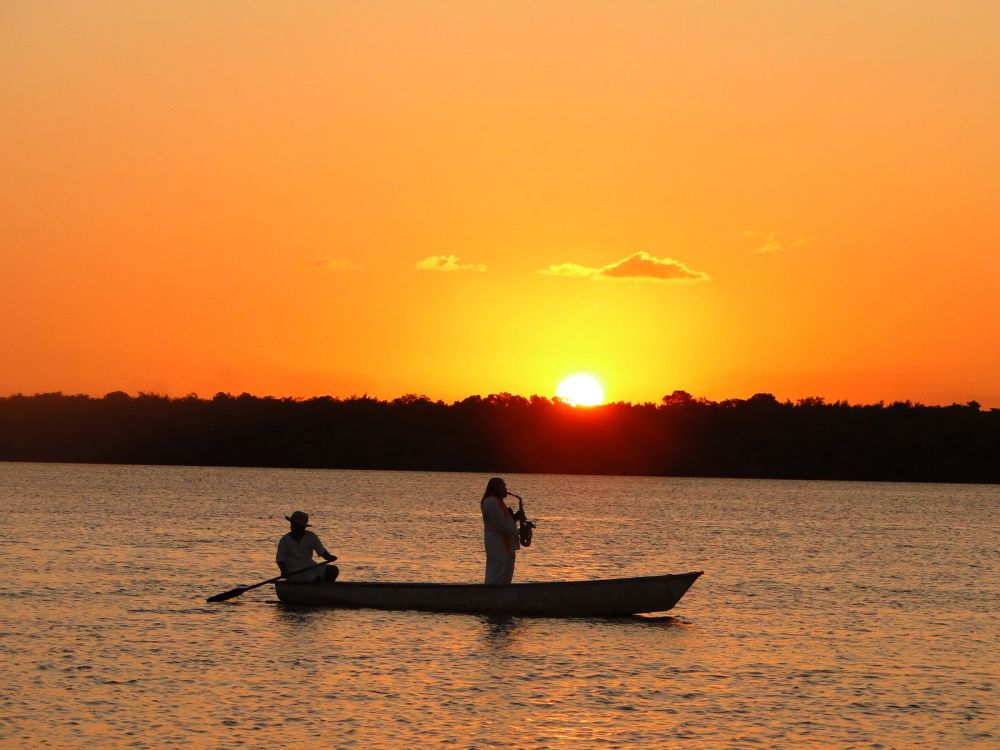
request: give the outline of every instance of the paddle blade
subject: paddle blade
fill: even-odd
[[[208,597],[206,601],[212,603],[225,601],[239,596],[249,589],[245,586],[240,586],[229,591]]]

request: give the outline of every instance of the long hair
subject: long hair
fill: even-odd
[[[500,498],[500,492],[506,488],[504,480],[498,477],[493,477],[487,483],[483,499],[490,496]]]

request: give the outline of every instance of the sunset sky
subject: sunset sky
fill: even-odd
[[[564,375],[594,374],[609,400],[654,401],[677,388],[718,400],[769,391],[779,398],[1000,403],[1000,1],[686,2],[133,2],[4,0],[0,13],[0,393],[140,391],[210,396],[219,391],[292,396],[419,393],[447,401],[499,391],[552,396]]]

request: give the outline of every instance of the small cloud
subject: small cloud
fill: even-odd
[[[458,256],[452,255],[439,255],[435,256],[431,256],[417,262],[415,266],[416,270],[454,272],[464,271],[469,272],[485,272],[488,268],[483,264],[460,264]]]
[[[640,251],[619,262],[604,267],[601,271],[602,276],[614,278],[649,279],[661,280],[695,281],[708,280],[708,275],[702,272],[694,271],[681,262],[668,258],[657,258],[643,251]]]
[[[343,258],[321,258],[300,263],[299,268],[303,270],[333,271],[333,272],[361,270],[361,266]]]
[[[574,263],[565,263],[548,266],[550,267],[546,269],[539,272],[547,275],[559,276],[582,277],[591,277],[599,273],[599,269],[588,268]]]
[[[639,251],[626,258],[599,268],[591,268],[576,264],[566,263],[551,266],[539,272],[547,275],[583,278],[646,281],[678,281],[687,282],[704,281],[710,278],[706,273],[693,270],[679,261],[669,258],[657,258],[644,251]]]
[[[764,233],[751,230],[745,230],[741,233],[744,238],[763,242],[754,249],[759,253],[767,253],[778,252],[789,249],[804,247],[807,243],[805,237],[796,237],[790,240],[779,239],[775,232]]]
[[[784,245],[779,241],[773,233],[770,233],[767,237],[763,244],[756,248],[756,252],[761,253],[779,252],[784,249]]]

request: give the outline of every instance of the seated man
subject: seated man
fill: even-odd
[[[296,574],[289,576],[288,580],[297,582],[310,581],[321,581],[334,582],[339,574],[339,569],[333,565],[303,570],[317,564],[313,558],[313,552],[328,561],[335,561],[337,557],[329,553],[315,533],[307,530],[309,518],[308,514],[302,511],[296,511],[285,517],[290,524],[290,531],[279,540],[277,547],[276,561],[283,575]]]

